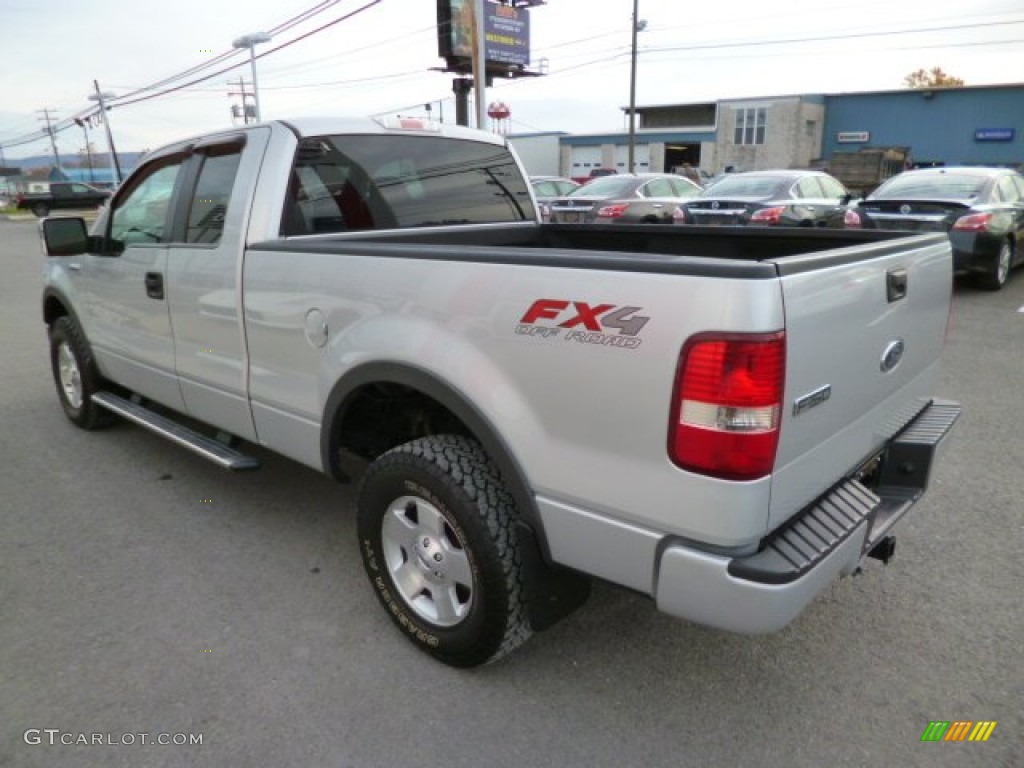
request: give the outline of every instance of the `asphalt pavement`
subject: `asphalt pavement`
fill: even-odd
[[[434,663],[401,637],[376,603],[362,570],[355,539],[354,490],[257,448],[263,469],[232,475],[127,423],[96,433],[81,432],[65,420],[54,393],[40,308],[42,258],[33,221],[0,222],[0,764],[17,768],[240,766],[363,768],[411,766],[477,767],[884,766],[1024,766],[1024,565],[1024,452],[1017,399],[1024,376],[1024,268],[997,294],[958,284],[938,395],[963,402],[965,410],[927,496],[898,528],[896,560],[835,584],[786,630],[772,636],[748,637],[712,631],[659,614],[650,599],[601,584],[584,607],[501,663],[466,672]],[[922,733],[934,721],[997,721],[986,743],[922,743]]]

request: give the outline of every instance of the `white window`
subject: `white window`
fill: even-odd
[[[762,107],[736,109],[736,121],[734,139],[734,145],[763,145],[765,140],[766,113],[768,108]]]

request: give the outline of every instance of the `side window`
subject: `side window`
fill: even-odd
[[[1014,203],[1019,201],[1020,197],[1011,177],[1004,176],[998,179],[995,190],[995,198],[1004,202]]]
[[[818,178],[826,197],[832,199],[839,199],[848,194],[841,183],[830,177],[824,176]]]
[[[1012,176],[1011,178],[1017,190],[1018,195],[1017,196],[1018,201],[1024,202],[1024,177],[1018,176]]]
[[[70,191],[75,194],[87,194],[92,191],[86,186],[82,184],[71,184]]]
[[[123,191],[113,203],[109,236],[116,250],[130,244],[166,242],[169,234],[166,230],[169,207],[182,161],[182,157],[174,157],[155,162],[144,173],[131,182],[131,186]]]
[[[190,243],[213,244],[218,243],[221,237],[232,190],[238,169],[242,150],[237,144],[227,148],[212,149],[203,156],[198,178],[189,206],[185,242]]]
[[[672,186],[667,179],[655,179],[645,185],[641,190],[641,194],[645,197],[674,197]]]
[[[825,197],[816,177],[805,177],[798,182],[794,189],[796,197],[803,199],[812,198],[820,198]]]
[[[680,179],[671,179],[669,182],[673,188],[675,197],[685,198],[694,197],[700,193],[701,189],[695,185]]]

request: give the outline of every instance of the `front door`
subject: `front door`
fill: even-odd
[[[112,202],[103,230],[103,252],[90,254],[83,258],[82,281],[85,316],[81,318],[101,371],[110,378],[138,393],[177,410],[184,410],[184,404],[175,373],[173,340],[167,298],[166,272],[172,203],[178,184],[184,156],[171,154],[153,161],[122,188]]]

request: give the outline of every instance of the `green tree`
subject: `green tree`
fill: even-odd
[[[943,71],[941,67],[936,66],[928,70],[919,69],[911,73],[904,78],[904,83],[906,87],[913,89],[943,88],[963,86],[964,82],[962,79],[949,75]]]

